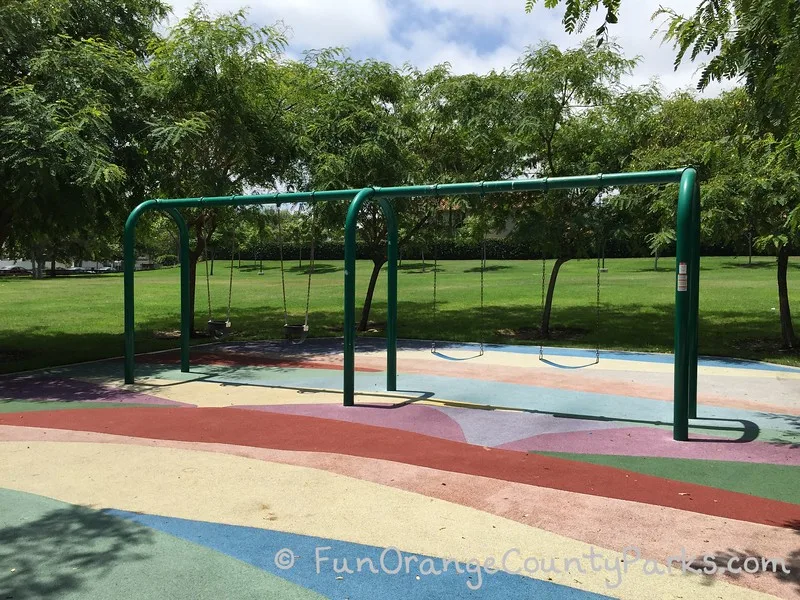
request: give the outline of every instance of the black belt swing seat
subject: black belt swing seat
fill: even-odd
[[[207,321],[207,332],[215,339],[220,340],[229,336],[232,331],[232,324],[229,319],[223,320],[216,320],[212,319]]]
[[[303,343],[305,340],[309,331],[308,325],[304,323],[296,325],[288,324],[284,324],[284,335],[286,340],[298,344]]]
[[[208,310],[207,332],[214,340],[222,340],[228,337],[232,333],[231,310],[232,293],[234,262],[234,258],[236,247],[236,238],[234,233],[232,241],[231,252],[229,286],[229,291],[227,307],[225,319],[213,319],[210,285],[210,277],[208,265],[207,243],[203,250],[204,254],[205,271],[207,288]]]
[[[484,356],[485,351],[484,346],[484,339],[486,335],[486,318],[484,302],[485,278],[485,274],[487,262],[486,257],[486,235],[484,230],[481,240],[480,285],[480,303],[479,320],[480,336],[479,349],[477,354],[473,356],[462,358],[458,358],[444,354],[437,347],[437,342],[435,338],[432,342],[430,350],[432,354],[440,358],[455,361],[461,361],[470,360]],[[433,286],[433,294],[432,313],[433,329],[434,333],[438,333],[437,306],[437,284],[438,262],[438,245],[434,241]],[[438,191],[438,184],[436,184],[436,193],[435,198],[436,206],[434,210],[438,209],[439,198]],[[480,196],[482,204],[484,197],[483,181],[481,182],[481,189]]]
[[[303,323],[297,324],[290,324],[289,320],[286,291],[283,245],[282,220],[280,213],[280,205],[278,205],[278,226],[279,248],[280,265],[282,292],[284,315],[284,323],[283,327],[284,339],[292,344],[297,345],[304,343],[309,333],[309,322],[310,300],[312,277],[315,265],[315,244],[314,213],[312,207],[311,218],[311,239],[306,296],[305,318]]]

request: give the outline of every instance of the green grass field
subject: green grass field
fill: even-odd
[[[122,275],[110,274],[35,281],[27,278],[0,278],[0,373],[122,355]],[[479,261],[448,261],[440,263],[438,277],[440,305],[435,323],[432,308],[433,272],[417,261],[404,263],[399,274],[399,337],[408,338],[515,343],[535,343],[541,300],[541,262],[531,261],[490,261],[486,274],[485,311],[479,311]],[[655,273],[651,259],[607,259],[608,273],[602,274],[602,305],[599,329],[595,319],[595,261],[571,261],[562,268],[555,294],[553,317],[554,337],[548,344],[593,347],[599,341],[601,348],[671,352],[673,332],[674,275],[672,259],[662,259],[661,270]],[[779,326],[774,258],[758,258],[750,268],[742,258],[703,258],[701,274],[700,319],[700,350],[702,354],[751,358],[800,365],[800,356],[779,351]],[[232,321],[236,340],[278,338],[283,333],[280,274],[277,263],[269,262],[262,276],[250,262],[234,270]],[[179,270],[174,268],[136,274],[137,352],[176,347],[178,342],[169,336],[179,327]],[[318,263],[312,286],[310,326],[312,336],[342,336],[342,262],[326,261]],[[305,270],[295,263],[286,273],[291,320],[301,323],[305,304]],[[218,262],[211,286],[216,319],[224,317],[229,269],[226,263]],[[383,276],[377,287],[369,335],[383,335],[386,311],[386,282]],[[800,330],[800,261],[794,258],[790,265],[790,296],[796,327]],[[197,303],[198,327],[207,319],[204,271],[200,264]],[[359,262],[357,307],[361,307],[372,263]]]

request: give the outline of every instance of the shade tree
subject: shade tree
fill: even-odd
[[[137,104],[135,98],[140,85],[141,63],[154,36],[154,27],[166,13],[166,4],[150,0],[124,0],[117,2],[11,0],[0,5],[0,141],[0,196],[0,247],[46,238],[56,243],[73,235],[77,229],[89,227],[100,232],[118,224],[119,215],[125,212],[125,199],[135,187],[136,148],[134,137]]]
[[[285,44],[284,34],[278,27],[257,27],[248,22],[244,11],[211,16],[202,5],[197,5],[153,47],[148,73],[148,92],[156,109],[148,127],[149,180],[153,195],[162,197],[223,196],[238,194],[252,187],[274,188],[296,155],[295,137],[285,121],[288,104],[280,78],[280,62]],[[201,208],[184,211],[192,238],[190,250],[190,297],[194,306],[197,264],[221,222],[237,218],[234,209]]]
[[[579,173],[615,170],[625,159],[625,150],[608,154],[595,150],[603,145],[587,144],[587,135],[602,136],[607,131],[585,118],[585,112],[613,103],[624,92],[620,80],[636,64],[636,60],[625,58],[617,47],[611,44],[598,48],[591,42],[586,42],[579,47],[563,51],[548,42],[529,49],[515,65],[512,74],[517,99],[513,142],[518,151],[523,173],[543,177],[556,177]],[[541,316],[540,335],[545,338],[550,335],[550,320],[556,283],[561,266],[571,259],[585,256],[596,247],[598,235],[597,211],[600,204],[597,189],[556,191],[545,194],[530,194],[509,206],[515,213],[515,234],[535,245],[541,255],[554,259]]]

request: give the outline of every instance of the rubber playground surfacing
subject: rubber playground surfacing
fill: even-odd
[[[473,345],[440,345],[437,356],[423,342],[401,342],[398,354],[398,393],[383,392],[385,357],[379,340],[361,339],[357,356],[357,407],[341,407],[341,340],[311,340],[299,347],[273,342],[220,343],[192,349],[192,373],[181,373],[176,352],[137,356],[137,385],[121,385],[121,361],[111,360],[0,377],[0,598],[299,598],[376,599],[403,598],[800,598],[800,369],[738,360],[702,359],[699,371],[699,419],[691,420],[691,442],[672,441],[672,356],[605,352],[594,366],[594,352],[549,348],[540,362],[537,348],[489,345],[481,358]],[[763,565],[763,559],[781,559],[776,572],[702,574],[683,569],[723,567]]]

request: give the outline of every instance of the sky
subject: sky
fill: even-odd
[[[526,15],[523,0],[245,0],[204,0],[211,13],[249,8],[249,18],[254,24],[263,25],[281,22],[289,29],[289,54],[299,57],[304,50],[343,46],[355,59],[372,58],[386,61],[399,66],[408,62],[421,70],[447,61],[453,73],[483,73],[510,67],[528,46],[548,40],[564,48],[578,45],[602,23],[601,14],[594,16],[581,34],[567,35],[561,24],[564,7],[548,10],[541,0],[532,13]],[[650,0],[625,0],[619,15],[620,24],[611,27],[611,33],[627,57],[640,57],[640,63],[625,83],[637,86],[657,77],[666,93],[685,88],[695,89],[700,63],[687,63],[673,71],[674,51],[670,44],[662,44],[660,35],[652,36],[661,23],[650,18],[660,3]],[[697,4],[697,0],[662,0],[664,4],[683,14],[689,14]],[[194,0],[172,0],[175,17],[184,16]],[[714,95],[729,85],[713,85],[704,95]]]

